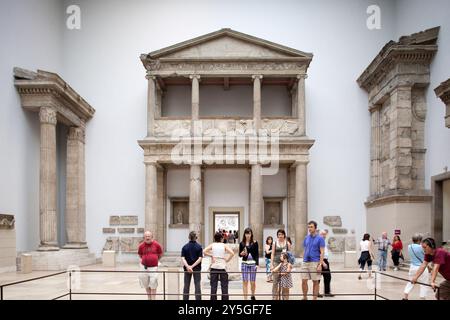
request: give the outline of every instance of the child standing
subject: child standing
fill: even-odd
[[[282,252],[280,258],[281,263],[276,267],[273,270],[273,272],[279,272],[280,280],[280,284],[282,296],[283,301],[284,300],[289,300],[289,292],[291,287],[292,289],[293,285],[291,270],[292,272],[292,266],[289,262],[288,259],[288,255],[286,252]]]

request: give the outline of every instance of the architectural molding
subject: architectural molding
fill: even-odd
[[[422,64],[429,65],[437,50],[437,46],[436,44],[440,27],[435,27],[424,31],[412,34],[408,36],[402,36],[397,42],[393,41],[389,41],[382,49],[360,76],[357,80],[358,84],[366,90],[371,91],[374,86],[378,85],[380,81],[387,73],[387,71],[393,69],[394,66],[403,63]]]
[[[445,121],[445,123],[446,127],[450,128],[450,78],[440,84],[439,86],[434,89],[435,93],[442,101],[446,106]]]
[[[14,84],[18,91],[21,98],[22,106],[33,111],[38,111],[42,107],[52,106],[58,113],[58,119],[67,125],[72,126],[84,126],[85,122],[92,118],[96,110],[93,108],[57,74],[41,70],[35,72],[15,67],[13,72],[15,79]]]

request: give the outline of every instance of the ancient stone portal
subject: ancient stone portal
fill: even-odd
[[[412,232],[430,232],[430,222],[431,196],[429,190],[425,190],[424,177],[425,156],[424,139],[424,128],[427,111],[426,94],[430,80],[430,64],[438,48],[436,43],[438,38],[439,26],[425,31],[401,37],[398,42],[391,41],[387,43],[358,79],[358,84],[369,93],[369,111],[371,115],[371,150],[370,195],[367,200],[367,228],[370,234],[380,234],[383,230],[392,234],[394,229],[402,229],[402,236],[409,238]]]
[[[39,113],[40,127],[40,178],[39,193],[40,241],[38,251],[59,251],[61,246],[65,249],[78,249],[82,251],[69,253],[45,255],[44,253],[36,254],[33,258],[40,261],[33,263],[33,269],[56,270],[63,267],[68,263],[78,263],[84,265],[93,262],[87,249],[86,236],[85,172],[85,131],[87,121],[93,117],[95,110],[61,78],[57,74],[40,70],[34,72],[18,68],[14,68],[15,85],[20,95],[22,107],[27,110]],[[68,127],[67,144],[65,228],[67,244],[59,244],[57,240],[59,214],[57,210],[57,179],[56,126],[58,122]],[[68,259],[71,254],[77,258]]]

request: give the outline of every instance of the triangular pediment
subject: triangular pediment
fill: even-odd
[[[312,54],[304,52],[278,44],[229,29],[221,29],[221,30],[189,40],[155,51],[149,53],[148,55],[151,59],[168,58],[192,59],[213,58],[239,58],[258,59],[301,58],[312,58]]]

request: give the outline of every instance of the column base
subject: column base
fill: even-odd
[[[38,251],[59,251],[60,249],[57,244],[40,244],[37,250]]]
[[[61,248],[66,249],[86,249],[88,248],[87,243],[67,243]]]

